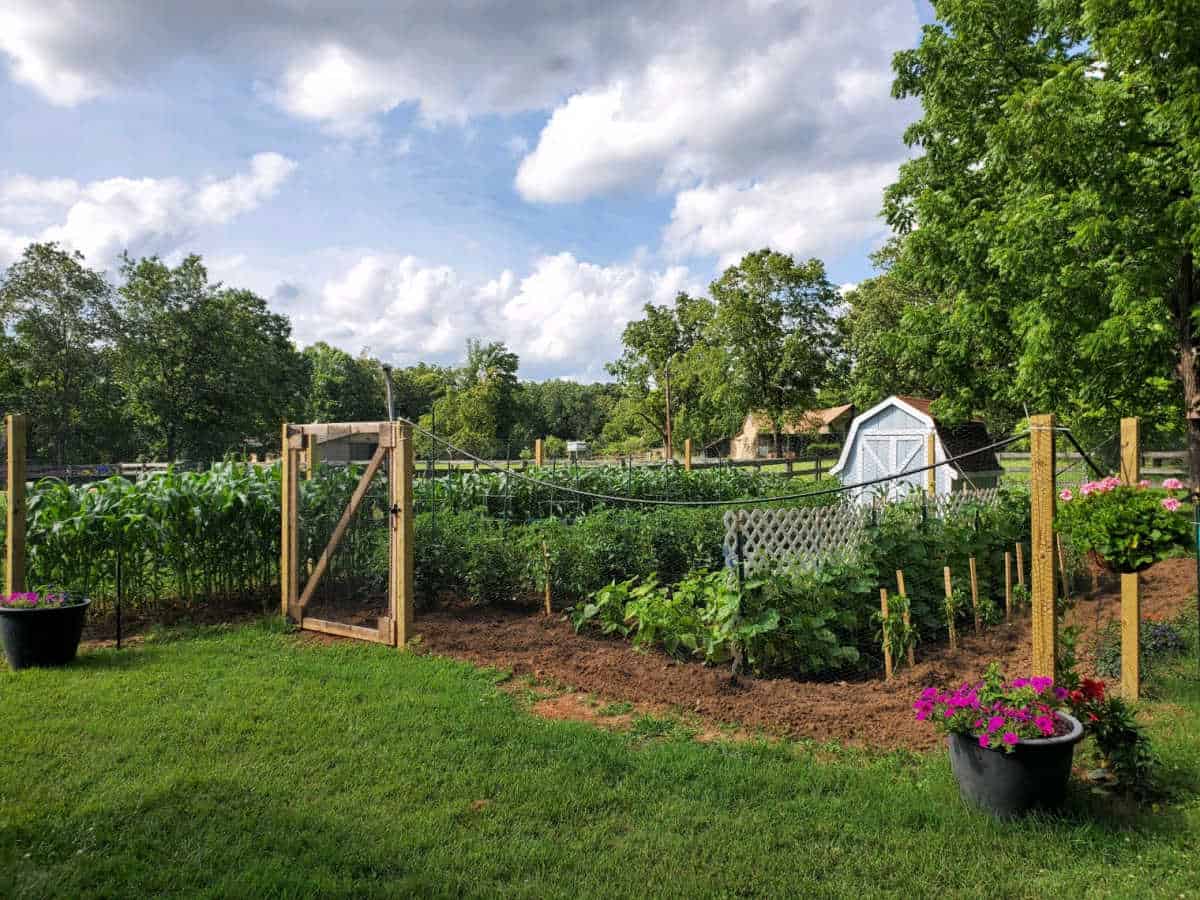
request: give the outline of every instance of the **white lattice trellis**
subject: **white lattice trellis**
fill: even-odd
[[[778,509],[753,509],[731,510],[725,514],[724,556],[731,565],[737,561],[739,529],[742,537],[741,559],[747,575],[767,566],[813,565],[830,557],[852,555],[869,536],[867,526],[882,516],[884,503],[878,502],[869,506],[854,504]],[[1000,497],[999,488],[962,491],[937,497],[929,506],[930,514],[943,517],[976,507],[994,504]],[[895,501],[908,504],[914,499]]]
[[[739,529],[742,537],[742,561],[747,574],[767,565],[811,564],[831,556],[852,553],[859,545],[871,513],[869,509],[857,506],[840,505],[836,506],[777,509],[734,510],[726,513],[725,557],[732,562],[737,558]]]

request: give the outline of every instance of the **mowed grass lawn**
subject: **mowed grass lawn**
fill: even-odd
[[[632,734],[611,733],[580,723],[545,721],[525,712],[520,695],[497,688],[498,675],[442,659],[361,644],[320,645],[264,623],[148,643],[125,651],[90,651],[65,670],[0,672],[0,895],[7,897],[274,896],[980,896],[1196,896],[1200,890],[1200,806],[1194,795],[1200,760],[1200,693],[1195,682],[1177,681],[1153,708],[1154,730],[1178,798],[1157,812],[1107,817],[1081,792],[1066,817],[1000,825],[961,806],[943,755],[873,754],[791,744],[697,744],[677,728],[644,726]]]

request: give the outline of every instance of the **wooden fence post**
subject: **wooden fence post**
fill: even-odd
[[[885,674],[885,681],[891,681],[893,676],[893,664],[891,644],[888,625],[889,620],[888,599],[888,593],[886,588],[880,588],[881,617],[881,629],[883,636],[883,647]]]
[[[1006,621],[1011,621],[1012,611],[1012,555],[1010,551],[1006,551],[1004,555],[1005,598],[1005,613]]]
[[[946,602],[948,632],[950,649],[955,651],[958,646],[956,625],[953,610],[953,592],[952,583],[951,570],[948,566],[944,568],[944,586]]]
[[[415,515],[413,494],[414,454],[412,426],[406,423],[393,423],[393,443],[389,485],[392,496],[392,530],[390,570],[390,589],[395,645],[403,650],[411,639],[414,622],[414,523]]]
[[[534,465],[537,467],[541,467],[544,462],[544,444],[542,438],[536,438],[534,442]]]
[[[547,543],[544,539],[541,543],[543,558],[544,582],[544,613],[547,617],[552,615],[552,596],[551,577],[552,573],[550,556]]]
[[[1023,588],[1026,586],[1025,570],[1023,548],[1023,542],[1017,542],[1015,546],[1016,556],[1015,555],[1017,581],[1018,585]]]
[[[5,417],[7,482],[5,569],[5,594],[25,592],[26,488],[26,446],[27,416],[23,414],[10,414]]]
[[[904,610],[902,616],[902,621],[906,631],[909,631],[911,624],[911,612],[906,590],[903,571],[898,569],[896,573],[898,592],[901,597],[905,599]],[[910,641],[907,646],[906,651],[907,662],[910,668],[915,665],[915,652],[911,642],[911,633],[910,635]]]
[[[972,603],[974,632],[977,637],[981,632],[981,619],[979,605],[979,599],[976,558],[971,556],[969,559],[969,573]]]
[[[298,576],[299,569],[298,510],[298,453],[289,446],[289,427],[285,422],[282,427],[281,446],[281,548],[280,565],[281,613],[284,617],[299,613],[296,608],[299,593]]]
[[[926,488],[928,496],[932,497],[936,497],[937,472],[937,468],[932,468],[936,461],[936,438],[935,433],[931,431],[927,436],[926,443],[926,465],[932,467],[927,469],[926,474]]]
[[[1055,555],[1053,522],[1055,513],[1055,417],[1051,414],[1030,417],[1031,473],[1031,551],[1032,635],[1033,639],[1032,660],[1033,676],[1055,677],[1057,651],[1057,627],[1055,601]]]
[[[691,471],[692,467],[692,439],[689,437],[684,439],[684,469],[687,471]]]
[[[1063,542],[1061,534],[1055,534],[1056,555],[1058,568],[1061,584],[1062,595],[1064,600],[1069,601],[1071,596],[1070,591],[1070,582],[1068,576]]]
[[[1121,681],[1122,697],[1135,701],[1140,696],[1140,653],[1139,640],[1140,618],[1140,583],[1138,573],[1122,573],[1120,577],[1121,593]],[[1121,478],[1126,485],[1136,485],[1140,477],[1140,437],[1139,418],[1129,417],[1121,420],[1120,431]]]

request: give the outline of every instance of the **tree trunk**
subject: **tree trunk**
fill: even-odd
[[[1176,324],[1178,337],[1179,371],[1183,388],[1187,432],[1190,488],[1194,494],[1200,490],[1200,373],[1198,369],[1198,353],[1192,319],[1196,298],[1194,263],[1191,252],[1185,252],[1180,259],[1179,275],[1177,287]]]
[[[775,458],[781,458],[781,430],[777,422],[773,422],[773,453]]]

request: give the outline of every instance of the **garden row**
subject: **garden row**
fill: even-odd
[[[171,470],[134,481],[116,477],[82,486],[46,478],[31,486],[27,500],[27,582],[32,589],[62,590],[92,598],[101,612],[116,599],[119,568],[123,600],[132,606],[256,599],[273,605],[279,579],[280,501],[279,469],[229,462],[202,472]],[[465,474],[416,482],[417,520],[416,578],[426,598],[446,589],[489,600],[521,591],[528,561],[535,554],[541,571],[540,535],[544,531],[555,552],[575,542],[597,547],[588,562],[562,563],[567,594],[594,589],[626,571],[620,567],[634,557],[645,558],[646,531],[639,526],[609,526],[604,516],[572,532],[560,517],[607,511],[592,497],[581,502],[563,487],[647,499],[715,500],[779,493],[784,480],[740,470],[627,469],[541,470],[547,488],[505,474]],[[386,483],[378,478],[333,560],[330,582],[353,576],[381,582],[386,572],[387,517]],[[300,485],[301,558],[317,559],[351,495],[359,473],[355,468],[327,466]],[[714,508],[693,518],[660,514],[654,519],[665,572],[718,561],[721,510]],[[537,552],[502,558],[496,546],[515,537],[498,529],[505,523],[538,523]],[[678,547],[667,550],[669,529],[679,531]],[[624,503],[622,521],[643,508]],[[706,557],[694,549],[701,540],[711,549]],[[809,502],[830,502],[827,495]]]

